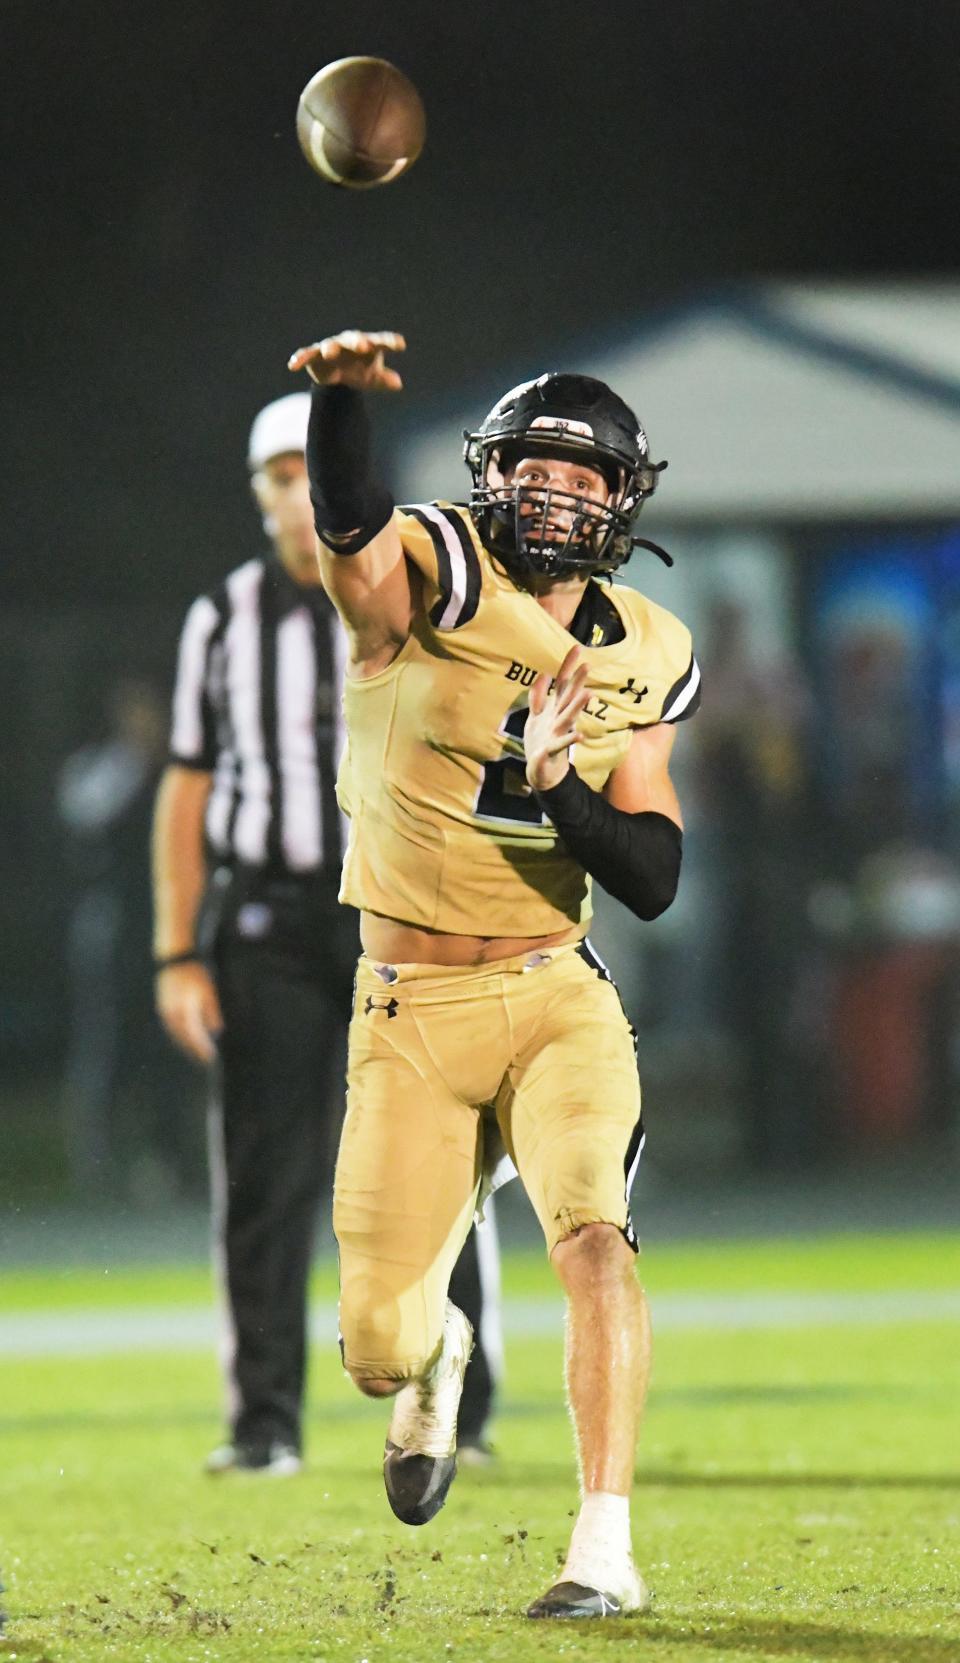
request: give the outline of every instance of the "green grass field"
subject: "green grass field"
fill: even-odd
[[[554,1576],[577,1500],[557,1335],[508,1336],[508,1375],[496,1428],[497,1468],[461,1473],[441,1516],[419,1532],[398,1525],[387,1510],[378,1469],[386,1413],[348,1388],[331,1347],[314,1350],[308,1474],[295,1480],[204,1479],[197,1465],[219,1434],[217,1369],[207,1350],[0,1358],[0,1554],[9,1624],[0,1657],[70,1663],[98,1660],[368,1663],[640,1656],[662,1663],[869,1659],[874,1663],[948,1663],[960,1658],[960,1349],[957,1320],[908,1297],[960,1292],[960,1237],[889,1236],[800,1243],[701,1244],[650,1251],[642,1263],[654,1310],[663,1310],[633,1512],[636,1557],[656,1597],[650,1615],[585,1625],[528,1624],[519,1612]],[[0,1283],[0,1312],[87,1312],[196,1305],[208,1297],[206,1272],[202,1269],[17,1273]],[[507,1259],[506,1294],[530,1302],[556,1298],[548,1269],[538,1254]],[[805,1293],[835,1296],[813,1324],[780,1326]],[[700,1318],[686,1301],[705,1294],[738,1297],[729,1310]],[[784,1294],[768,1322],[747,1296]],[[316,1298],[332,1297],[332,1270],[320,1268]]]

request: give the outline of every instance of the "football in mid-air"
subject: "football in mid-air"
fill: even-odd
[[[368,189],[393,181],[413,165],[424,145],[426,125],[424,107],[417,89],[399,69],[381,58],[354,55],[329,63],[315,74],[301,92],[297,113],[297,135],[306,160],[327,182],[352,189]]]

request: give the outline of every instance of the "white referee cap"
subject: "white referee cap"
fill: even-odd
[[[256,472],[275,456],[305,450],[311,399],[309,392],[297,392],[275,400],[262,409],[254,420],[249,437],[247,462],[251,472]]]

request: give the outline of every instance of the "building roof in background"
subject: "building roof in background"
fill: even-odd
[[[500,378],[504,387],[545,369],[574,369],[606,379],[633,407],[651,435],[653,455],[669,457],[670,467],[656,502],[644,514],[644,525],[733,517],[810,520],[875,517],[950,517],[960,514],[960,284],[756,284],[709,296],[620,331],[616,343],[574,345],[565,364],[507,365]],[[404,491],[424,496],[463,497],[467,482],[458,449],[458,430],[483,414],[467,392],[447,416],[412,436],[398,457]]]

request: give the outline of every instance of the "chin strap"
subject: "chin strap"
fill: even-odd
[[[631,549],[642,548],[654,554],[668,567],[672,567],[674,563],[672,556],[659,545],[649,540],[642,538],[633,538],[631,545]]]

